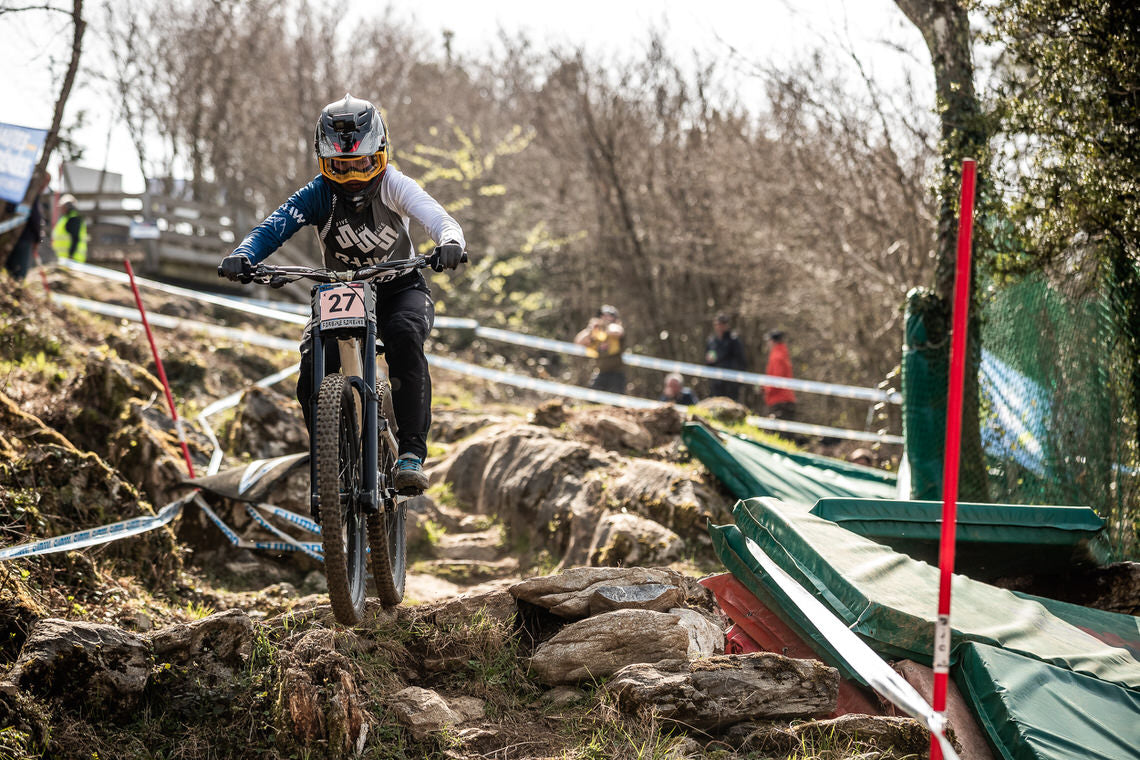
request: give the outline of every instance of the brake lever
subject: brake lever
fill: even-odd
[[[268,282],[268,286],[275,289],[280,289],[290,282],[289,281],[284,274],[273,274]]]

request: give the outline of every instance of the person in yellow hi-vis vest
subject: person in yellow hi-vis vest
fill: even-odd
[[[87,235],[86,222],[76,209],[76,198],[70,194],[65,194],[59,199],[63,211],[52,230],[52,247],[57,259],[71,259],[80,263],[86,263],[87,254]]]

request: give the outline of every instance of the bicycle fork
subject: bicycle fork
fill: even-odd
[[[379,506],[378,481],[378,408],[376,390],[376,361],[361,361],[362,356],[375,357],[376,323],[369,319],[362,347],[360,338],[337,339],[342,374],[347,376],[354,391],[362,458],[363,482],[360,493],[353,495],[367,513],[375,512]],[[310,402],[310,419],[315,427],[320,385],[325,376],[326,342],[319,329],[315,329],[313,336],[313,393]],[[311,506],[313,515],[320,515],[320,503],[317,485],[316,458],[311,451],[310,460]],[[314,430],[310,429],[310,441],[315,441]]]

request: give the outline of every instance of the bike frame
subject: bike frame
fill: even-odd
[[[314,515],[319,515],[319,497],[317,487],[316,452],[312,450],[316,440],[317,405],[321,383],[326,376],[327,350],[338,350],[341,356],[341,371],[349,377],[349,381],[356,392],[363,412],[361,436],[363,463],[363,493],[359,494],[359,501],[367,513],[375,512],[380,502],[378,488],[378,399],[376,393],[376,298],[373,288],[367,285],[362,289],[365,303],[366,322],[362,343],[360,339],[360,328],[336,328],[323,331],[320,326],[318,301],[321,290],[331,285],[317,284],[311,289],[312,325],[312,386],[314,390],[310,402],[310,451],[311,503]],[[361,374],[353,374],[346,355],[350,350],[358,354]],[[346,343],[355,344],[354,348],[346,350]],[[383,419],[382,424],[387,428],[387,421]]]

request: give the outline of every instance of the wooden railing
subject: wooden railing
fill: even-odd
[[[112,263],[129,257],[143,274],[164,280],[204,284],[216,289],[219,284],[216,273],[217,263],[235,247],[259,220],[248,208],[224,206],[158,194],[100,193],[73,193],[88,223],[88,255],[90,261]],[[158,229],[154,239],[139,239],[131,236],[131,221],[151,223]],[[309,252],[284,248],[277,258],[282,263],[305,263]]]

